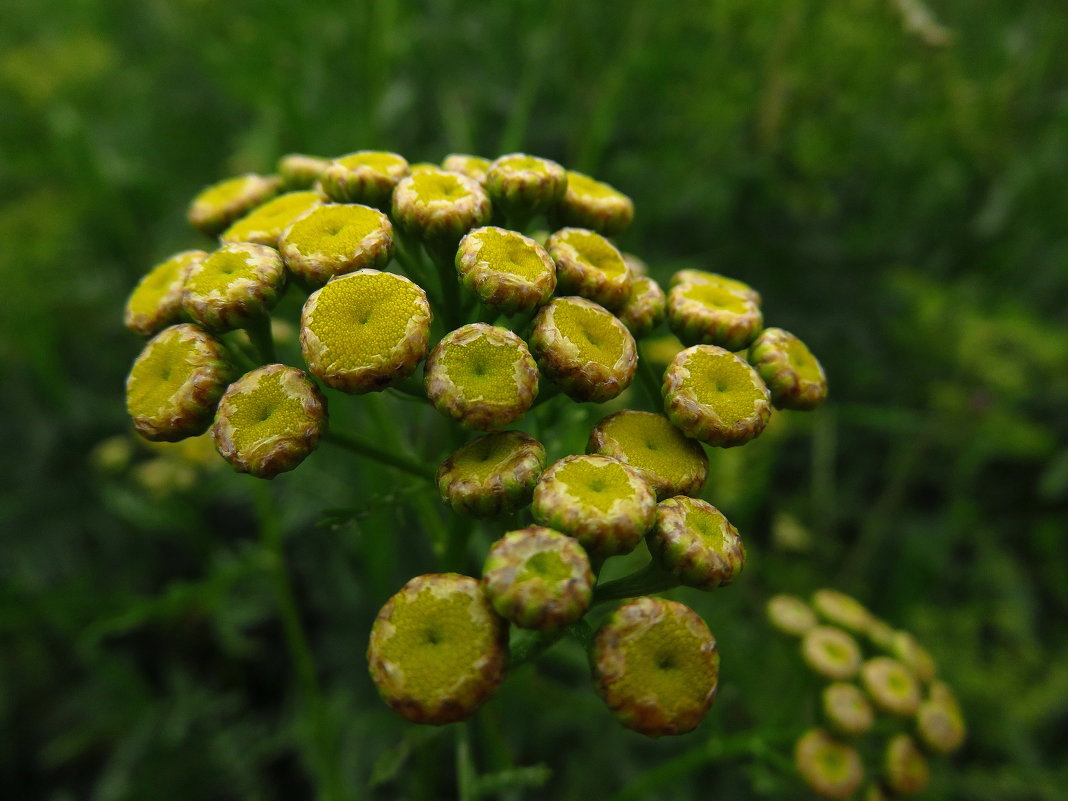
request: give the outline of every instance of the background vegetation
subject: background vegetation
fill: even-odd
[[[789,798],[806,794],[774,758],[812,718],[799,661],[764,625],[759,609],[769,593],[833,586],[855,593],[878,614],[917,633],[961,695],[971,730],[965,751],[934,768],[930,798],[1062,799],[1068,783],[1068,413],[1068,92],[1068,28],[1063,1],[815,0],[419,2],[52,0],[47,11],[26,0],[5,5],[0,36],[0,361],[5,459],[0,529],[0,785],[18,799],[273,799],[311,797],[316,781],[337,784],[343,798],[449,798],[472,785],[487,798]],[[637,200],[638,220],[623,241],[663,278],[680,266],[708,267],[745,279],[763,292],[768,319],[803,336],[827,366],[834,399],[817,414],[789,416],[747,449],[715,453],[706,494],[739,526],[751,558],[741,582],[708,596],[678,590],[710,622],[724,656],[720,699],[694,735],[653,742],[620,729],[591,691],[581,649],[566,642],[511,679],[468,729],[413,729],[376,699],[362,656],[374,612],[409,576],[434,569],[415,482],[324,447],[301,470],[266,484],[232,474],[214,459],[137,449],[128,465],[116,435],[126,436],[122,380],[140,344],[120,326],[122,304],[138,276],[172,251],[201,243],[184,225],[185,203],[204,184],[244,170],[268,171],[289,150],[331,155],[369,146],[396,150],[417,161],[460,150],[490,155],[522,148],[608,179]],[[314,665],[275,603],[290,576]],[[368,431],[401,407],[352,402],[336,412]],[[580,448],[592,410],[577,411],[550,449]]]

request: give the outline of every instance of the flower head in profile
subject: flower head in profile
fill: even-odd
[[[929,768],[927,760],[914,741],[908,734],[898,734],[891,738],[886,748],[884,760],[884,771],[887,785],[891,791],[898,795],[911,795],[922,792],[926,788],[929,778]]]
[[[220,234],[220,240],[224,243],[252,243],[278,248],[281,235],[290,224],[305,213],[321,205],[322,200],[318,193],[311,191],[295,191],[280,195],[260,206],[236,221]]]
[[[280,158],[276,166],[276,170],[281,179],[286,190],[291,192],[310,189],[316,185],[325,170],[332,162],[328,159],[306,154],[296,153],[289,153]]]
[[[487,173],[491,164],[490,160],[482,157],[468,154],[453,153],[446,156],[441,165],[444,170],[452,172],[457,172],[475,180],[485,186]]]
[[[828,799],[847,799],[857,790],[864,779],[864,771],[859,754],[853,747],[839,741],[822,729],[810,729],[796,742],[794,750],[794,762],[803,779],[814,792]]]
[[[629,270],[619,250],[607,239],[594,231],[578,228],[563,228],[550,236],[546,243],[546,248],[556,265],[557,281],[562,294],[572,294],[587,298],[615,312],[624,307],[630,297],[631,281]]]
[[[825,399],[828,389],[826,376],[821,365],[804,343],[794,335],[780,328],[767,328],[759,335],[749,348],[749,360],[770,390],[773,402],[777,408],[800,410],[809,410],[815,408]]]
[[[380,209],[388,209],[395,188],[401,179],[409,173],[408,161],[398,154],[385,151],[362,150],[335,159],[321,172],[319,179],[323,191],[330,200],[339,203],[368,205]]]
[[[745,549],[736,529],[720,511],[705,501],[685,496],[678,496],[663,501],[658,505],[655,523],[647,537],[650,551],[659,562],[683,584],[705,590],[709,590],[730,584],[743,568],[745,561]]]
[[[854,684],[847,682],[832,682],[823,689],[820,697],[822,714],[828,725],[838,733],[847,736],[853,737],[861,735],[870,730],[874,722],[874,712],[870,702],[863,692]]]
[[[183,310],[196,322],[210,331],[221,332],[241,328],[266,317],[277,302],[285,286],[286,278],[285,267],[277,251],[267,246],[244,243],[224,244],[224,245],[193,265],[186,278],[183,289]]]
[[[533,216],[554,206],[563,194],[567,184],[567,174],[563,167],[551,160],[522,153],[514,153],[497,157],[486,170],[485,184],[495,207],[516,227],[520,227]]]
[[[809,606],[801,599],[795,596],[786,594],[779,594],[770,598],[765,607],[765,613],[772,626],[782,633],[792,636],[802,636],[818,624],[818,619]]]
[[[663,290],[655,280],[646,276],[632,274],[630,291],[626,301],[618,313],[620,319],[637,339],[645,337],[661,323],[664,317],[666,300]]]
[[[437,473],[437,484],[442,499],[456,512],[468,514],[475,517],[490,517],[512,513],[530,503],[534,488],[544,468],[545,462],[545,449],[536,439],[520,431],[502,431],[479,436],[459,448],[442,462]]]
[[[282,188],[281,179],[276,176],[264,176],[250,173],[225,180],[204,189],[193,200],[186,215],[190,224],[208,236],[215,236],[236,220],[276,195]]]
[[[568,171],[566,190],[557,208],[557,213],[566,225],[588,228],[607,236],[613,236],[626,230],[634,219],[634,204],[630,198],[610,185],[576,171]]]
[[[854,634],[864,634],[869,630],[873,616],[861,603],[854,598],[840,591],[828,588],[823,588],[813,593],[811,600],[813,610],[822,618],[831,624],[846,629]]]
[[[139,282],[126,303],[124,321],[127,328],[140,336],[150,337],[167,327],[181,321],[183,292],[185,281],[191,269],[209,254],[201,250],[186,250],[172,256],[154,267]]]
[[[704,344],[719,346],[731,352],[746,348],[757,336],[763,327],[763,315],[758,305],[742,292],[718,283],[689,282],[675,285],[668,293],[666,307],[668,327],[685,345]]]

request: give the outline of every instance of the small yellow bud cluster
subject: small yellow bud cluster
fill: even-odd
[[[808,603],[794,595],[776,595],[766,603],[768,622],[781,633],[800,639],[803,660],[813,673],[826,681],[818,698],[824,727],[807,730],[795,744],[795,764],[804,781],[821,797],[839,799],[850,798],[869,775],[869,797],[890,798],[918,793],[926,787],[929,773],[928,756],[949,754],[962,746],[966,732],[962,710],[948,685],[936,677],[935,662],[910,633],[893,629],[852,597],[833,589],[816,590]],[[866,765],[860,753],[877,755]]]

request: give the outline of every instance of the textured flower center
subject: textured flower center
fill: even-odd
[[[493,270],[512,274],[527,280],[533,280],[550,270],[530,241],[514,232],[498,229],[486,229],[472,235],[478,244],[477,256],[480,263]]]
[[[519,402],[519,386],[515,376],[517,367],[523,358],[523,354],[514,344],[506,342],[493,342],[487,337],[482,336],[463,343],[455,342],[449,343],[444,347],[440,357],[440,363],[444,371],[467,401],[478,400],[497,405],[511,405]]]
[[[725,532],[725,520],[722,515],[716,514],[703,507],[692,504],[687,504],[685,519],[686,527],[696,533],[704,545],[715,552],[722,553],[727,547]]]
[[[579,259],[591,267],[610,275],[620,275],[627,273],[627,267],[618,251],[603,237],[596,233],[578,230],[570,230],[563,241],[570,245],[574,248]]]
[[[458,176],[452,173],[440,172],[421,172],[412,176],[410,189],[415,193],[418,202],[426,204],[437,202],[453,203],[468,197],[471,193]]]
[[[713,308],[721,309],[738,314],[744,314],[750,311],[750,302],[743,296],[737,292],[721,284],[715,283],[695,283],[684,288],[681,295],[689,300],[693,300]]]
[[[318,207],[306,216],[294,223],[285,239],[285,244],[292,247],[305,256],[328,255],[351,255],[359,252],[366,237],[383,228],[383,215],[370,207],[356,204],[331,204]]]
[[[556,551],[544,550],[536,553],[526,560],[516,577],[517,583],[533,580],[538,580],[550,583],[564,582],[572,577],[572,569]]]
[[[665,416],[655,414],[634,412],[615,415],[605,426],[605,434],[618,442],[626,457],[625,461],[632,466],[672,480],[689,474],[699,462],[691,451],[692,444]]]
[[[197,198],[197,202],[209,205],[223,206],[243,196],[249,189],[257,183],[259,177],[253,176],[240,176],[222,182],[205,190]]]
[[[187,280],[185,287],[186,291],[195,296],[206,297],[216,294],[225,294],[231,285],[237,280],[257,281],[256,267],[258,261],[255,256],[243,250],[237,250],[224,247],[209,255],[198,267],[193,270]]]
[[[581,196],[592,198],[623,198],[621,194],[610,186],[581,173],[573,172],[568,172],[568,191]]]
[[[232,437],[237,450],[248,455],[258,447],[271,442],[275,438],[288,435],[303,428],[307,419],[302,398],[286,389],[282,381],[284,373],[279,371],[271,373],[260,373],[242,392],[229,394],[227,399],[229,407],[228,421],[233,427]]]
[[[756,403],[764,397],[754,382],[752,369],[728,352],[697,349],[687,359],[685,365],[690,374],[683,382],[683,386],[691,390],[699,403],[710,406],[725,425],[731,425],[753,415]]]
[[[169,405],[174,395],[179,392],[189,379],[191,373],[200,357],[196,341],[176,334],[161,337],[147,347],[130,373],[127,392],[130,412],[135,416],[154,416]]]
[[[609,513],[617,500],[629,497],[634,493],[629,477],[621,464],[613,462],[600,464],[584,459],[576,459],[562,466],[554,475],[566,487],[569,494],[581,503],[591,506],[605,514]]]
[[[458,469],[482,482],[499,473],[507,463],[517,457],[516,440],[513,436],[504,433],[480,437],[457,451],[453,458]]]
[[[284,228],[300,215],[321,203],[318,193],[308,191],[287,193],[268,202],[234,224],[224,233],[224,238],[231,240],[239,240],[244,236],[255,232],[266,231],[281,233]]]
[[[702,651],[703,642],[679,619],[672,615],[664,615],[658,621],[625,637],[620,645],[626,664],[617,686],[618,691],[623,697],[642,698],[650,697],[659,707],[671,710],[702,705],[716,678],[709,672],[707,656]]]
[[[815,381],[820,380],[820,369],[818,363],[809,350],[798,338],[790,337],[783,343],[789,364],[799,375],[803,379]]]
[[[562,335],[579,350],[580,359],[610,366],[615,364],[623,354],[625,342],[625,336],[621,326],[611,314],[606,311],[575,303],[560,302],[553,305],[553,321]]]
[[[393,176],[408,169],[406,160],[395,154],[379,151],[365,151],[344,156],[336,161],[348,169],[363,167],[374,170],[388,176]]]
[[[177,288],[178,283],[183,281],[184,272],[189,262],[189,256],[178,255],[160,264],[141,280],[128,302],[130,311],[135,314],[154,315],[166,295]]]

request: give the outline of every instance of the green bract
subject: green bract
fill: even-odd
[[[794,762],[804,781],[819,795],[832,799],[847,799],[857,790],[864,778],[864,770],[858,753],[854,748],[835,739],[822,729],[810,729],[796,742],[794,750]]]
[[[867,660],[861,667],[860,676],[863,686],[878,708],[888,713],[904,717],[915,715],[921,700],[920,688],[914,675],[902,664],[893,658],[880,656]]]
[[[656,511],[655,494],[638,471],[608,456],[566,456],[545,470],[534,490],[532,513],[537,522],[575,537],[591,555],[604,557],[631,552],[654,522]]]
[[[668,293],[666,308],[668,327],[685,345],[702,344],[716,345],[730,351],[736,351],[748,346],[763,328],[763,316],[759,306],[743,293],[717,283],[689,283],[676,284]]]
[[[840,629],[827,626],[817,626],[808,630],[803,636],[801,647],[802,657],[811,669],[820,675],[833,680],[847,680],[853,678],[861,667],[861,652],[854,638]]]
[[[796,596],[781,594],[772,597],[767,603],[765,609],[767,617],[772,626],[783,633],[794,636],[801,636],[817,625],[817,618],[809,606]]]
[[[854,684],[843,682],[833,682],[825,687],[821,695],[821,707],[823,715],[829,726],[840,734],[848,736],[858,736],[870,730],[874,722],[874,713],[870,702],[861,690]]]
[[[440,251],[448,251],[451,259],[452,249],[470,229],[485,225],[489,221],[492,209],[489,196],[477,181],[462,174],[442,171],[424,171],[406,177],[397,186],[393,196],[392,217],[404,231],[422,240],[429,246]]]
[[[535,319],[530,341],[531,351],[543,371],[571,398],[578,401],[604,402],[618,396],[632,381],[637,365],[637,352],[633,337],[621,322],[602,307],[584,298],[565,297],[555,299],[540,309]]]
[[[236,470],[261,478],[271,478],[280,473],[294,469],[315,449],[326,424],[326,401],[316,386],[303,371],[279,364],[272,364],[254,370],[229,386],[219,403],[211,433],[218,451]]]
[[[566,189],[557,208],[557,213],[566,225],[572,225],[591,229],[608,236],[620,233],[629,228],[634,216],[634,206],[631,199],[611,186],[576,171],[568,171]]]
[[[195,325],[180,324],[165,329],[150,340],[135,361],[126,382],[126,405],[135,429],[142,437],[155,441],[175,441],[204,433],[210,424],[219,399],[232,379],[234,371],[224,347],[219,341]]]
[[[649,412],[630,410],[622,410],[603,419],[592,430],[587,445],[587,452],[613,457],[639,471],[656,493],[658,500],[679,495],[693,495],[699,493],[708,473],[708,458],[700,444],[684,436],[665,416]]]
[[[496,227],[482,227],[472,231],[461,239],[456,255],[455,263],[460,279],[465,286],[477,295],[480,301],[507,314],[532,310],[548,301],[556,287],[556,269],[553,261],[545,250],[533,240],[516,232]]]
[[[310,191],[299,191],[283,194],[267,202],[235,222],[220,235],[220,240],[224,243],[248,242],[278,248],[281,235],[292,222],[310,210],[321,205],[322,200],[318,193]]]
[[[655,524],[646,537],[650,551],[659,562],[683,584],[705,590],[709,590],[730,584],[745,565],[745,549],[736,529],[719,510],[703,500],[682,496],[661,501],[657,508]]]
[[[292,153],[284,156],[279,160],[276,169],[286,189],[290,191],[308,189],[312,188],[318,181],[322,173],[331,164],[330,160],[306,154]]]
[[[394,189],[398,183],[409,171],[408,161],[401,156],[391,152],[363,150],[335,159],[320,174],[319,180],[326,196],[335,202],[362,204],[381,209],[388,209]]]
[[[637,339],[645,337],[663,321],[665,309],[665,296],[660,286],[651,277],[631,275],[631,287],[628,298],[618,314],[620,319]]]
[[[292,222],[282,233],[279,240],[279,248],[288,269],[303,285],[310,287],[320,287],[333,277],[365,269],[379,269],[385,267],[392,255],[394,247],[392,223],[386,215],[371,207],[357,204],[329,204],[314,208]]]
[[[278,193],[282,184],[281,179],[276,176],[263,176],[255,174],[244,174],[207,187],[194,198],[187,215],[189,222],[197,229],[210,236],[215,236],[231,223]]]
[[[507,657],[507,624],[493,610],[476,579],[452,573],[419,576],[411,580],[385,604],[374,622],[367,652],[371,675],[383,699],[400,715],[415,723],[442,724],[467,719],[490,697],[502,679]]]
[[[148,337],[181,320],[183,290],[186,278],[193,267],[209,254],[201,250],[187,250],[176,254],[156,266],[141,279],[126,303],[124,320],[127,328],[140,336]]]
[[[620,606],[597,632],[592,653],[593,680],[598,693],[624,726],[651,737],[682,734],[692,731],[705,716],[715,697],[718,679],[719,657],[713,635],[695,612],[681,603],[653,597],[641,597]]]
[[[584,615],[590,605],[594,578],[586,553],[575,540],[551,529],[538,526],[508,532],[492,546],[484,566],[482,583],[486,594],[497,613],[523,628],[550,631],[572,623]]]
[[[780,328],[768,328],[761,333],[749,348],[749,360],[770,390],[773,402],[777,408],[800,410],[809,410],[815,408],[825,399],[828,390],[826,377],[822,367],[802,341],[792,334]]]
[[[277,251],[263,245],[236,243],[224,245],[193,265],[186,278],[183,293],[183,310],[195,321],[210,331],[221,332],[243,327],[268,315],[284,289],[286,276],[283,262]]]
[[[427,359],[425,370],[425,384],[427,397],[439,411],[457,421],[466,428],[485,431],[499,429],[520,418],[530,407],[538,392],[538,376],[537,367],[523,340],[510,330],[476,322],[462,327],[445,336],[434,348]]]
[[[300,341],[302,354],[312,373],[334,389],[356,394],[383,389],[408,377],[424,357],[428,343],[431,313],[425,294],[420,287],[404,277],[374,270],[361,270],[333,279],[309,297],[302,311]]]
[[[544,468],[545,451],[542,445],[531,436],[519,431],[506,431],[479,436],[461,447],[442,462],[437,473],[437,483],[442,499],[455,511],[479,517],[491,517],[510,513],[530,503],[534,487]]]
[[[756,373],[746,362],[722,348],[709,345],[697,345],[684,350],[675,357],[665,372],[662,388],[667,416],[685,434],[708,444],[729,447],[741,445],[759,435],[764,429],[771,415],[770,394]]]
[[[929,775],[927,760],[908,734],[897,734],[889,742],[886,749],[884,766],[886,783],[896,795],[912,795],[923,791],[927,786]]]
[[[496,208],[508,217],[523,221],[552,207],[562,196],[567,184],[567,172],[558,164],[550,160],[521,153],[514,153],[498,157],[487,168],[485,180],[486,188]]]
[[[620,252],[603,236],[593,231],[579,228],[564,228],[551,235],[546,243],[546,249],[556,265],[557,280],[561,293],[577,295],[588,298],[610,310],[618,310],[624,306],[630,297],[631,281],[628,268]]]

